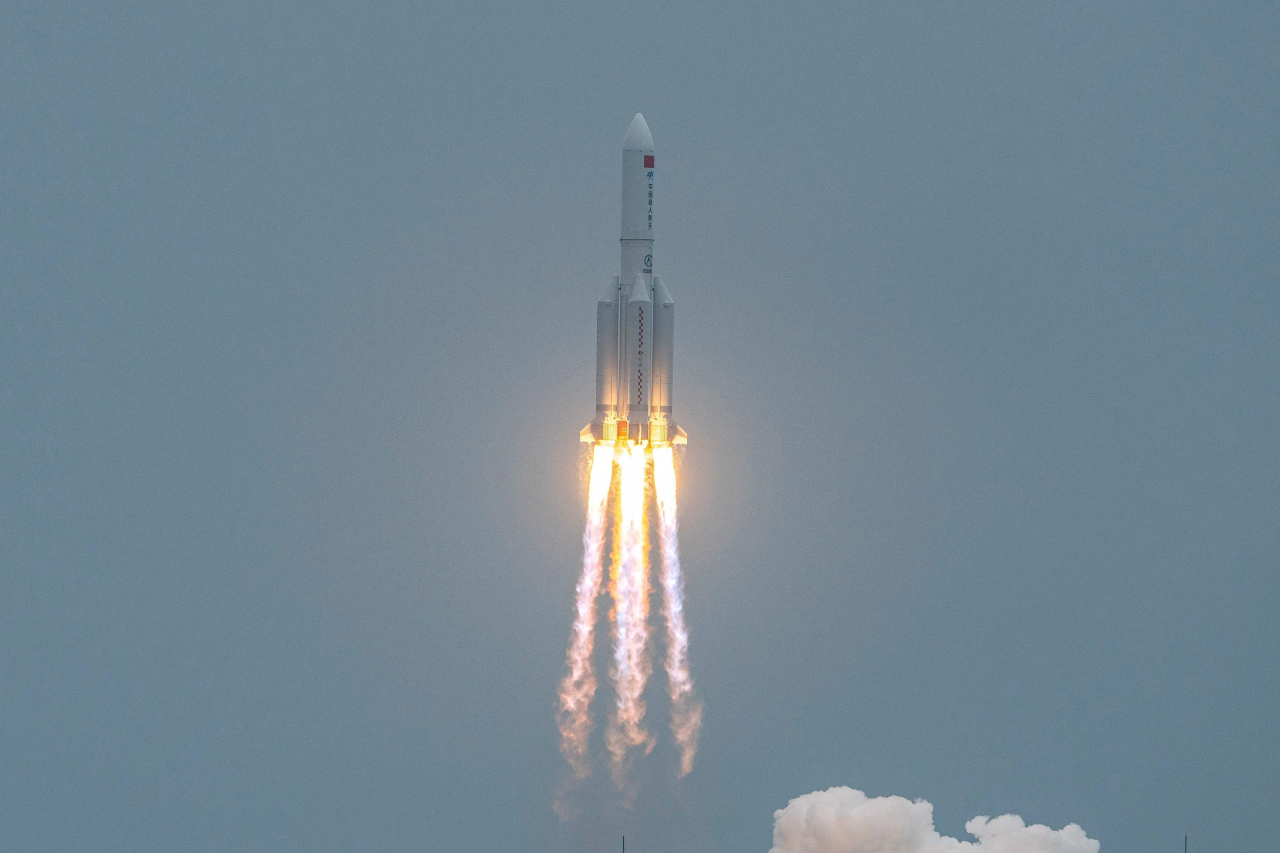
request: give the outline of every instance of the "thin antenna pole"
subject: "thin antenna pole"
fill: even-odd
[[[1184,835],[1184,853],[1187,853],[1188,845],[1188,835]],[[625,849],[624,852],[625,853]]]
[[[622,836],[622,853],[625,853],[625,836],[626,835]],[[1186,853],[1185,849],[1183,853]]]

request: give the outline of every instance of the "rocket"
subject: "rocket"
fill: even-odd
[[[637,112],[628,129],[622,151],[621,274],[614,276],[597,303],[596,407],[594,419],[579,433],[582,443],[613,443],[620,440],[655,445],[686,444],[688,435],[673,420],[672,392],[675,304],[660,277],[653,274],[653,204],[655,161],[652,137],[644,117]]]

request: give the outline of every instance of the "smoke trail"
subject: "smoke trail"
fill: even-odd
[[[559,693],[560,705],[557,720],[561,736],[561,750],[578,778],[589,777],[591,770],[587,752],[591,728],[589,709],[597,684],[592,663],[595,604],[601,586],[606,510],[613,466],[613,447],[596,446],[591,463],[586,524],[583,536],[583,568],[576,589],[576,611],[567,658],[567,672],[562,681]]]
[[[671,707],[672,732],[681,753],[681,778],[691,772],[696,754],[703,707],[694,694],[694,684],[689,670],[688,655],[689,638],[683,615],[683,583],[679,558],[676,486],[672,448],[660,447],[653,450],[655,489],[659,516],[662,563],[663,608],[667,631],[667,651],[665,663]]]
[[[614,655],[612,674],[616,690],[616,705],[605,737],[612,760],[611,768],[615,784],[622,791],[626,786],[628,749],[641,746],[647,755],[655,743],[644,727],[645,706],[642,694],[650,671],[647,649],[648,584],[645,479],[646,460],[643,447],[634,445],[618,452],[621,471],[615,558],[612,572]]]

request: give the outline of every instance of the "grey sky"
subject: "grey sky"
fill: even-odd
[[[1273,851],[1280,794],[1280,388],[1280,12],[1275,4],[914,3],[854,4],[230,4],[3,4],[0,14],[0,816],[8,848],[35,850],[611,850],[625,830],[631,851],[767,851],[775,808],[831,784],[933,801],[940,832],[960,836],[969,816],[1010,812],[1056,827],[1075,820],[1109,852],[1212,851]],[[623,814],[598,772],[578,821],[561,825],[549,807],[565,774],[552,718],[578,568],[583,502],[577,432],[593,410],[594,299],[617,267],[620,141],[635,111],[646,114],[657,146],[656,265],[680,306],[674,402],[691,439],[681,476],[681,519],[694,673],[707,710],[697,770],[676,787],[668,737],[647,764],[637,811]]]

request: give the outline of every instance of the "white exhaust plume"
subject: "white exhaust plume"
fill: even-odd
[[[656,742],[644,727],[645,703],[642,695],[651,669],[647,651],[649,586],[645,488],[646,459],[644,446],[632,445],[618,453],[620,473],[619,512],[614,563],[611,574],[614,657],[611,673],[616,690],[616,702],[606,735],[606,745],[611,755],[611,769],[616,786],[629,795],[626,801],[629,805],[634,792],[627,792],[627,752],[639,746],[647,756]]]
[[[680,756],[680,778],[692,772],[702,718],[702,706],[695,695],[688,659],[689,635],[684,619],[683,584],[679,554],[674,458],[670,446],[648,448],[644,443],[619,442],[615,447],[597,444],[592,457],[586,525],[583,536],[583,570],[576,588],[575,617],[567,655],[566,672],[560,684],[557,718],[563,753],[578,781],[592,775],[589,744],[593,726],[589,709],[598,685],[592,662],[597,599],[603,583],[604,547],[614,465],[619,472],[614,511],[615,522],[608,590],[613,603],[609,615],[612,628],[613,652],[610,673],[616,697],[604,738],[613,782],[623,795],[623,806],[632,806],[639,789],[629,776],[634,750],[648,756],[657,740],[645,727],[646,706],[644,692],[652,667],[649,655],[649,618],[648,461],[652,458],[662,563],[663,614],[667,628],[665,665],[671,706],[671,728]],[[563,815],[568,807],[563,794],[555,809]]]
[[[922,800],[913,802],[898,796],[868,798],[863,792],[845,787],[837,787],[792,799],[786,808],[775,811],[772,853],[1099,853],[1100,841],[1089,839],[1079,825],[1072,823],[1057,831],[1043,825],[1026,826],[1021,818],[1012,814],[995,818],[975,817],[965,824],[966,831],[979,840],[971,842],[940,835],[934,828],[932,804]]]
[[[683,614],[683,582],[679,560],[676,484],[672,448],[659,446],[653,450],[655,492],[659,517],[662,564],[663,608],[667,632],[667,653],[665,663],[671,707],[672,732],[681,753],[680,777],[684,777],[692,771],[697,748],[703,707],[694,694],[694,683],[689,669],[688,654],[689,637]]]
[[[596,446],[591,463],[586,524],[583,536],[583,560],[582,573],[577,585],[575,617],[567,658],[567,671],[559,691],[560,705],[557,721],[561,735],[561,750],[577,778],[587,778],[591,771],[587,750],[592,726],[589,707],[597,686],[592,661],[596,615],[595,603],[600,591],[602,577],[606,511],[613,466],[613,447]]]

